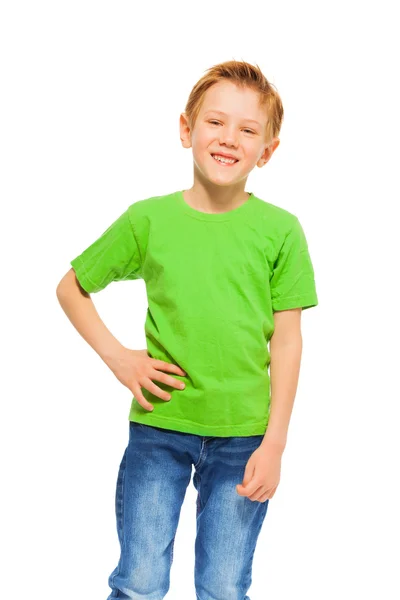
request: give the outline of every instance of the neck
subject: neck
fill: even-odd
[[[225,186],[205,185],[195,181],[191,188],[183,192],[185,201],[193,208],[200,211],[210,213],[217,213],[224,212],[235,209],[247,201],[250,196],[249,192],[244,191],[244,186],[242,181],[240,185],[232,186]]]

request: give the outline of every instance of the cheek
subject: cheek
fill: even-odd
[[[213,141],[213,139],[211,135],[205,132],[199,132],[196,136],[195,144],[202,150],[206,149],[210,146]]]
[[[248,151],[247,155],[249,162],[256,164],[259,160],[261,157],[262,153],[261,149],[255,148],[250,148]]]
[[[193,156],[199,160],[203,160],[206,158],[206,154],[209,153],[215,144],[213,140],[210,136],[203,134],[197,134],[193,139],[192,137],[192,142]]]
[[[257,144],[253,143],[252,144],[250,140],[248,144],[244,144],[244,148],[245,152],[249,159],[253,160],[257,160],[261,151],[261,147]]]

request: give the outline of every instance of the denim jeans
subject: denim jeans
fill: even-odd
[[[246,594],[252,580],[252,565],[256,544],[267,510],[269,499],[262,502],[238,495],[236,485],[242,482],[247,461],[262,442],[263,435],[244,437],[205,437],[137,423],[129,421],[129,441],[119,468],[115,501],[117,531],[121,549],[118,565],[109,577],[108,583],[112,591],[107,600],[118,598],[122,600],[162,600],[169,591],[174,542],[181,510],[194,465],[193,485],[197,491],[194,583],[198,600],[251,600]]]

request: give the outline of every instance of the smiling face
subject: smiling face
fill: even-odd
[[[209,181],[219,185],[233,185],[242,180],[246,180],[249,174],[256,165],[262,167],[269,159],[279,143],[279,139],[275,138],[268,143],[266,139],[266,122],[267,116],[264,108],[259,106],[259,95],[254,90],[247,88],[241,89],[230,81],[220,81],[209,88],[204,96],[202,105],[192,131],[190,131],[188,121],[184,112],[180,118],[180,126],[182,145],[187,148],[192,147],[196,175],[196,169]],[[234,164],[223,163],[214,158],[215,155],[232,155],[236,160]]]

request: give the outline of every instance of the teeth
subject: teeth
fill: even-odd
[[[236,160],[234,159],[230,159],[218,156],[219,155],[213,155],[214,159],[215,159],[221,162],[232,164],[236,162]]]

